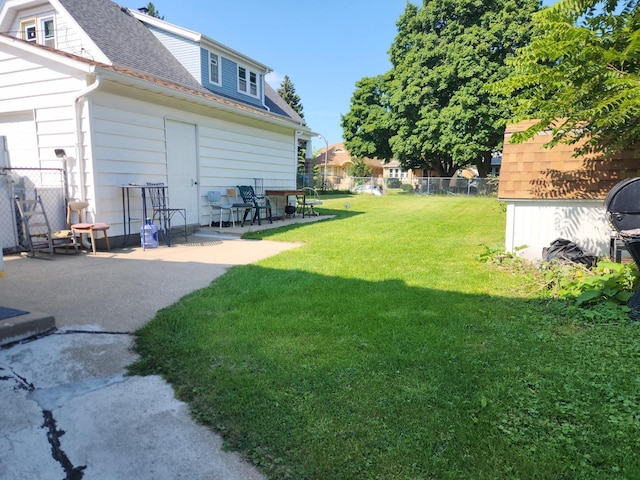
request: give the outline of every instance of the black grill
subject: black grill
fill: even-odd
[[[640,269],[640,177],[625,180],[615,185],[608,194],[605,200],[605,206],[611,223],[618,233],[626,248],[636,264]],[[636,320],[640,320],[640,290],[636,290],[632,298],[629,300],[628,305],[632,310],[630,316]]]

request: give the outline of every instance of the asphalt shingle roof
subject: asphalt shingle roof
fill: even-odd
[[[202,86],[153,34],[145,25],[130,14],[127,9],[109,0],[58,0],[102,52],[107,56],[114,66],[146,74],[210,96],[217,96]],[[297,123],[304,124],[304,120],[265,82],[265,104],[272,113],[288,118]],[[238,98],[233,101],[239,102]]]
[[[122,7],[113,2],[106,0],[58,0],[114,65],[139,71],[194,89],[203,90],[199,84],[180,63],[144,25],[132,16]]]

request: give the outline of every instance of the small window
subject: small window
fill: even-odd
[[[209,52],[210,68],[210,75],[209,82],[215,84],[220,84],[220,64],[218,55],[211,52]]]
[[[257,96],[257,77],[256,73],[252,72],[250,72],[250,94],[254,96]]]
[[[32,42],[37,42],[37,35],[36,24],[35,20],[28,20],[21,22],[21,29],[22,38],[27,41]]]
[[[244,67],[238,66],[238,91],[242,92],[255,97],[258,97],[258,74]]]
[[[54,22],[52,18],[48,18],[41,21],[42,26],[43,38],[43,44],[50,47],[55,48],[55,37]]]
[[[36,40],[36,30],[35,26],[28,26],[26,32],[26,40],[31,42],[35,42]]]
[[[243,92],[247,92],[247,72],[245,68],[239,66],[238,71],[238,82],[239,80],[238,86],[239,90]]]

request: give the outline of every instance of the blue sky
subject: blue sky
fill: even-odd
[[[209,1],[197,0],[178,1],[172,0],[154,0],[153,4],[166,21],[204,34],[274,69],[270,83],[276,89],[285,74],[289,76],[301,101],[306,122],[313,131],[322,134],[330,145],[342,141],[342,130],[340,126],[340,115],[348,112],[351,97],[355,89],[355,82],[365,76],[374,76],[390,70],[387,52],[396,34],[395,23],[404,10],[407,0],[383,0],[379,2],[368,0],[327,0],[323,2],[280,0]],[[148,0],[133,4],[119,0],[121,4],[133,9],[146,5]],[[323,139],[313,139],[313,150],[324,147]]]

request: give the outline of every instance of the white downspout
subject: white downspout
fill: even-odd
[[[76,132],[76,158],[78,166],[80,193],[80,201],[86,201],[85,186],[85,167],[82,128],[82,109],[83,99],[101,85],[102,77],[96,73],[95,81],[90,85],[76,94],[74,101],[74,109]],[[91,248],[91,245],[84,233],[81,237],[82,245],[86,248]]]

